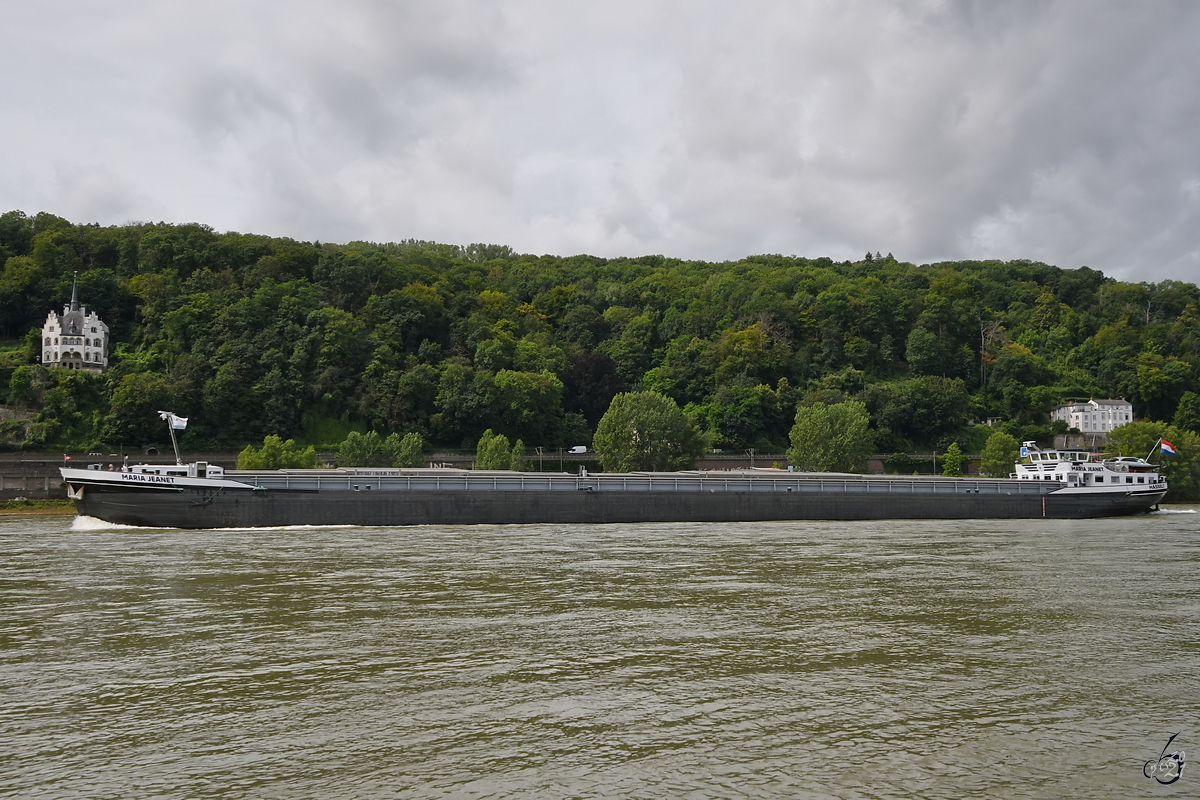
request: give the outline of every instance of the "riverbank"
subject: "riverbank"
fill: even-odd
[[[76,513],[74,503],[66,500],[44,499],[18,499],[0,502],[0,516],[25,515],[72,515]]]

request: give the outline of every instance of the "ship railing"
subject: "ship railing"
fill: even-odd
[[[446,474],[359,474],[299,472],[241,472],[224,476],[263,488],[307,491],[567,491],[760,493],[764,492],[905,494],[1046,494],[1064,486],[1060,481],[1027,481],[1008,479],[969,479],[953,480],[925,477],[871,477],[789,474],[785,477],[700,475],[694,473],[664,474],[543,475],[526,473],[499,474],[466,471]]]

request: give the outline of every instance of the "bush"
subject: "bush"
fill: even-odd
[[[526,449],[522,439],[517,439],[510,448],[508,438],[502,434],[495,434],[488,428],[481,437],[477,445],[475,469],[486,470],[503,470],[524,471],[528,470],[529,465],[526,459]]]
[[[315,449],[311,446],[300,450],[293,439],[284,441],[277,435],[268,435],[264,440],[261,450],[257,450],[250,444],[238,455],[237,469],[246,470],[265,470],[295,468],[310,468],[317,467]]]
[[[402,437],[394,433],[385,438],[373,430],[365,434],[351,431],[337,449],[337,460],[340,467],[406,467],[419,466],[422,462],[424,439],[419,433],[409,433]]]
[[[916,474],[924,462],[903,452],[896,452],[882,462],[886,472],[892,474]]]

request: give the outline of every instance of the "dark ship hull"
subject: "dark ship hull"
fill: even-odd
[[[139,526],[182,528],[224,528],[335,525],[387,526],[557,523],[738,522],[813,520],[1098,518],[1143,513],[1156,507],[1166,487],[1075,491],[1058,482],[787,473],[763,470],[728,473],[667,473],[581,476],[441,470],[289,470],[273,472],[227,472],[219,479],[151,476],[152,483],[95,470],[62,470],[79,513],[115,523]]]

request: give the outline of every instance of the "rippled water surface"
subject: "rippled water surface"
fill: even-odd
[[[1200,763],[1171,786],[1158,785],[1142,771],[1177,731],[1175,746],[1200,756],[1200,513],[1176,513],[1106,521],[814,523],[290,529],[196,532],[120,529],[68,518],[0,517],[0,796],[69,798],[630,797],[959,797],[976,792],[1012,797],[1200,796]]]

